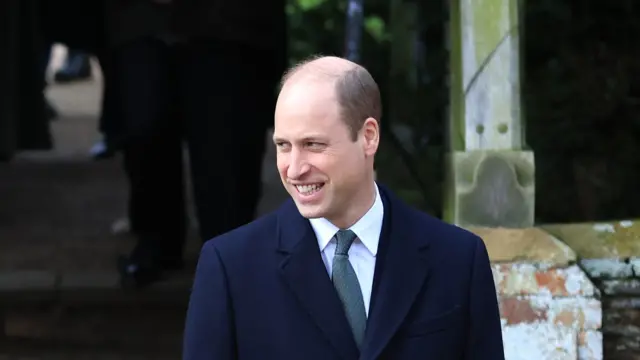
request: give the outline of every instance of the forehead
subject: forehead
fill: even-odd
[[[301,80],[285,84],[279,94],[276,109],[276,116],[281,115],[286,116],[291,113],[309,113],[324,110],[331,106],[336,104],[335,87],[332,83],[325,81],[307,80]]]
[[[335,95],[334,87],[329,83],[300,82],[284,86],[279,96],[275,113],[275,136],[284,137],[309,136],[310,132],[327,132],[335,129],[340,122],[339,107]]]

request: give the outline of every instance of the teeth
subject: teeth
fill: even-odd
[[[319,190],[322,186],[322,184],[315,184],[311,185],[296,185],[297,190],[301,193],[305,195],[308,195],[313,193]]]

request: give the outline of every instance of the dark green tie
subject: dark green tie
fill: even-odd
[[[332,279],[334,286],[341,301],[348,321],[354,336],[355,341],[360,349],[365,333],[367,319],[361,289],[355,272],[349,260],[348,251],[356,236],[351,230],[340,230],[335,234],[337,244],[333,261],[332,274]]]

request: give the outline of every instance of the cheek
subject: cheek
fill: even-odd
[[[284,177],[286,177],[287,167],[288,169],[288,163],[284,157],[278,156],[276,160],[276,166],[280,175]]]
[[[343,156],[336,160],[324,163],[321,168],[327,176],[331,177],[334,182],[343,184],[348,183],[355,180],[354,178],[361,172],[361,168],[358,162],[354,161],[353,157],[349,156]]]
[[[364,175],[365,167],[365,160],[356,154],[351,154],[351,155],[343,159],[342,172],[342,177],[345,183],[360,184]]]
[[[314,154],[307,157],[307,163],[312,167],[312,172],[323,175],[329,178],[332,182],[339,183],[349,182],[354,176],[354,174],[358,174],[361,172],[362,162],[358,154],[351,151],[341,151],[339,152],[327,152]]]
[[[351,173],[359,173],[362,171],[364,163],[364,158],[363,154],[358,152],[354,150],[354,151],[346,154],[341,158],[341,162],[343,167],[345,171],[349,171]]]
[[[308,162],[311,168],[311,172],[315,173],[315,175],[323,175],[333,179],[337,175],[335,170],[336,166],[336,161],[331,157],[324,154],[316,154],[316,156],[309,157]]]

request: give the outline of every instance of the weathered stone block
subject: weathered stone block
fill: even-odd
[[[494,264],[492,268],[495,282],[498,293],[505,296],[546,294],[556,296],[596,296],[600,293],[578,266],[574,265],[567,268],[557,268],[545,270],[540,269],[532,264]]]
[[[524,228],[520,229],[502,228],[489,228],[471,227],[467,229],[482,238],[487,248],[491,262],[506,263],[521,262],[534,263],[539,267],[565,267],[576,261],[576,254],[566,245],[554,237],[542,230],[537,228]]]
[[[634,274],[636,277],[640,277],[640,258],[631,258],[630,260],[629,258],[629,263],[632,267]],[[640,241],[640,238],[638,238],[639,239]]]
[[[623,295],[640,296],[640,280],[636,279],[614,279],[610,280],[604,280],[602,283],[602,288],[606,295]]]
[[[636,309],[621,309],[607,308],[604,318],[605,328],[608,331],[612,331],[618,334],[628,336],[640,336],[640,310]]]
[[[445,202],[445,209],[444,216],[447,221],[463,227],[502,227],[517,228],[532,227],[534,222],[534,203],[535,199],[534,188],[534,152],[501,150],[503,151],[478,151],[454,152],[448,155],[448,186]]]
[[[604,355],[603,354],[603,337],[602,332],[598,331],[591,330],[589,331],[583,331],[578,334],[578,360],[602,360]]]
[[[623,260],[617,259],[585,259],[580,261],[580,263],[589,276],[593,278],[603,279],[632,277],[634,273],[633,265]]]
[[[505,358],[508,360],[530,360],[537,359],[564,360],[578,360],[577,331],[571,328],[555,326],[551,324],[545,323],[543,324],[528,324],[508,325],[503,328],[503,336],[505,347]]]
[[[528,297],[503,297],[499,299],[501,318],[505,321],[505,325],[526,324],[548,322],[548,315],[546,310],[533,305]]]
[[[550,296],[520,296],[516,297],[502,297],[500,300],[501,318],[505,320],[507,325],[523,323],[547,323],[560,326],[570,327],[579,330],[596,330],[601,328],[602,318],[601,304],[597,299],[580,297],[558,298],[554,298]]]
[[[631,298],[604,298],[605,308],[610,309],[640,309],[640,298],[629,297]]]
[[[634,221],[626,220],[620,221],[597,223],[557,224],[540,226],[543,230],[547,231],[564,242],[575,251],[580,258],[587,259],[621,259],[636,258],[640,257],[640,221]]]
[[[556,298],[549,302],[549,298],[534,298],[534,304],[541,306],[547,306],[550,320],[555,324],[582,330],[599,330],[602,326],[602,309],[601,302],[595,298],[573,297],[567,298]]]
[[[601,331],[603,320],[602,305],[599,299],[599,291],[577,265],[561,268],[551,268],[529,263],[513,263],[509,264],[494,264],[493,268],[500,308],[506,359],[552,359],[603,360],[602,335]]]

